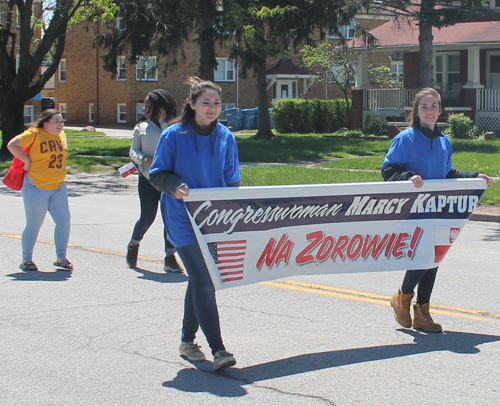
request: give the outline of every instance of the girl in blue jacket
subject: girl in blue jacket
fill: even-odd
[[[184,265],[189,277],[185,300],[183,326],[179,353],[191,361],[205,361],[205,355],[194,341],[197,330],[201,328],[207,339],[214,357],[214,370],[220,370],[234,365],[236,361],[232,354],[227,352],[222,341],[215,292],[210,276],[184,205],[183,198],[189,195],[190,188],[207,188],[240,186],[239,162],[236,141],[232,133],[217,120],[221,110],[221,88],[210,81],[202,81],[197,78],[190,78],[188,82],[191,86],[190,93],[181,116],[172,123],[161,135],[149,173],[150,183],[162,192],[161,203],[162,214],[169,239],[175,247]]]
[[[382,164],[382,175],[385,181],[394,181],[411,180],[416,188],[423,187],[424,180],[431,179],[460,178],[475,178],[479,177],[485,179],[489,188],[491,181],[489,176],[475,172],[460,172],[452,167],[452,147],[449,138],[440,131],[436,123],[441,112],[441,97],[435,89],[425,88],[416,94],[409,120],[410,127],[399,134],[394,138]],[[401,288],[393,296],[390,301],[393,308],[396,321],[402,326],[407,328],[411,327],[428,332],[443,332],[440,324],[434,322],[429,313],[430,299],[438,267],[425,270],[407,270]],[[410,313],[410,306],[417,284],[418,288],[416,302],[413,307],[414,313],[413,322]]]

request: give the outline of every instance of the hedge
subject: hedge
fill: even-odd
[[[326,100],[313,99],[309,100],[301,99],[283,99],[272,103],[272,114],[275,127],[279,133],[332,133],[340,129],[349,127],[349,124],[346,109],[346,102],[344,99]]]

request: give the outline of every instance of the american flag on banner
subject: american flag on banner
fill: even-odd
[[[243,279],[243,267],[247,241],[245,240],[237,240],[235,241],[212,242],[207,244],[209,251],[217,266],[222,282],[228,282]]]

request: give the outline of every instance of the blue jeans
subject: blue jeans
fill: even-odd
[[[189,277],[185,298],[182,334],[181,340],[184,342],[193,342],[197,331],[200,326],[211,348],[212,354],[225,349],[221,336],[219,317],[216,301],[214,287],[200,249],[198,243],[196,243],[180,248],[178,246],[177,251],[184,265]]]
[[[139,220],[135,224],[131,240],[135,243],[139,243],[143,238],[148,229],[149,229],[155,220],[161,196],[161,193],[151,185],[146,177],[139,173],[138,190],[141,212]],[[170,241],[168,241],[165,227],[163,228],[165,251],[166,254],[172,254],[176,251]]]
[[[41,189],[35,186],[26,174],[24,178],[22,191],[26,218],[26,226],[22,234],[22,257],[23,261],[32,260],[33,250],[41,227],[48,211],[55,223],[54,238],[56,253],[58,259],[66,258],[67,249],[70,231],[70,214],[68,200],[67,189],[64,182],[59,188],[52,190],[47,190]]]

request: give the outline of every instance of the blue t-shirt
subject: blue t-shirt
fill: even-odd
[[[436,179],[445,179],[447,174],[452,170],[452,147],[450,139],[444,135],[438,137],[432,140],[426,136],[420,131],[414,127],[410,127],[397,135],[393,140],[385,158],[382,164],[382,168],[388,165],[398,164],[404,172],[410,171],[421,176],[423,180]]]
[[[225,187],[240,180],[238,152],[236,141],[232,133],[222,124],[218,123],[211,135],[203,136],[196,134],[190,125],[173,125],[167,128],[160,137],[150,170],[150,175],[163,170],[171,171],[181,178],[190,189],[203,188]],[[183,200],[179,200],[170,195],[161,194],[161,210],[168,237],[175,247],[183,247],[195,243],[196,239]]]

